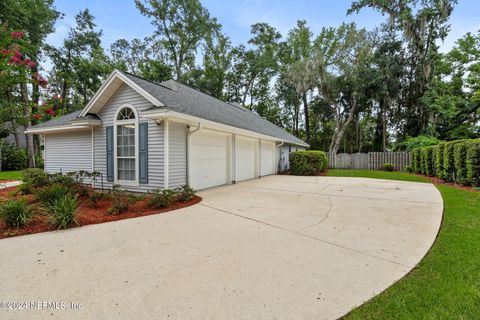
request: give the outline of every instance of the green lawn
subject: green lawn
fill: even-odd
[[[22,180],[23,176],[23,171],[0,171],[0,180]]]
[[[444,202],[444,217],[439,235],[432,248],[426,256],[412,272],[382,293],[348,314],[344,319],[478,319],[480,315],[480,192],[460,190],[446,185],[439,185],[438,188],[442,195]],[[419,181],[417,176],[395,173],[348,170],[330,170],[328,175],[353,176],[392,179]]]
[[[334,169],[329,169],[327,173],[328,176],[347,177],[361,177],[382,179],[395,180],[405,181],[424,182],[431,182],[428,178],[412,174],[400,172],[375,171],[373,170],[356,170]]]

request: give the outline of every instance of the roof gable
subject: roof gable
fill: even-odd
[[[114,70],[112,73],[102,85],[89,102],[85,107],[80,113],[79,116],[84,116],[89,113],[97,114],[110,99],[115,93],[120,86],[124,83],[132,88],[149,101],[155,106],[164,106],[164,104],[155,97],[150,94],[124,74],[118,70]]]

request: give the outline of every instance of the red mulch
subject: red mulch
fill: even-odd
[[[6,179],[8,180],[0,180],[0,183],[4,183],[17,181],[19,180],[15,180],[9,179],[11,180]]]
[[[78,219],[81,226],[85,225],[103,223],[113,221],[121,220],[162,213],[187,207],[198,203],[203,199],[198,196],[194,196],[194,198],[187,202],[178,201],[167,207],[160,209],[152,209],[147,206],[147,200],[138,201],[134,204],[130,205],[128,211],[118,214],[105,214],[111,205],[111,201],[107,200],[98,201],[96,207],[92,208],[87,205],[82,206],[78,215]]]
[[[479,192],[480,190],[470,186],[466,186],[464,185],[458,184],[451,182],[447,182],[443,180],[436,177],[430,177],[422,175],[416,174],[416,175],[420,176],[425,177],[431,180],[432,183],[436,185],[445,185],[459,189],[468,191]]]
[[[311,176],[327,176],[327,170],[323,171],[313,175]],[[291,175],[290,171],[289,170],[285,170],[287,171],[278,172],[278,175]]]
[[[167,207],[160,209],[152,209],[147,207],[147,197],[130,205],[128,211],[118,214],[106,214],[111,205],[111,200],[99,200],[94,209],[87,204],[86,198],[81,198],[77,218],[80,226],[103,223],[113,221],[133,218],[150,215],[163,213],[174,210],[190,206],[200,202],[202,198],[195,195],[193,199],[187,202],[177,201]],[[4,222],[0,219],[0,239],[4,238],[44,232],[53,230],[48,226],[48,218],[45,213],[40,212],[35,213],[28,225],[24,228],[18,229],[7,228]],[[16,189],[16,187],[9,187],[11,188],[0,189],[0,200],[7,200]],[[33,195],[26,195],[28,202],[32,204],[39,204]]]

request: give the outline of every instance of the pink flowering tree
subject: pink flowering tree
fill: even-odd
[[[47,88],[48,82],[38,73],[36,63],[28,56],[27,52],[31,52],[30,45],[23,32],[9,30],[7,26],[0,26],[0,118],[2,123],[9,122],[11,131],[15,136],[18,147],[20,145],[17,134],[17,129],[18,125],[23,125],[27,127],[43,121],[49,120],[57,115],[58,102],[62,99],[57,96],[49,96]],[[31,146],[32,150],[29,150],[29,165],[32,165],[34,151],[33,150],[33,136],[27,135],[27,146]],[[33,87],[38,87],[42,89],[41,94],[41,99],[32,99]]]

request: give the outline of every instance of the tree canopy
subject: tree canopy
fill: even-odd
[[[386,20],[373,30],[365,30],[352,23],[342,23],[336,26],[313,30],[305,19],[300,21],[284,35],[266,21],[251,25],[249,41],[234,46],[216,18],[197,0],[133,0],[139,12],[151,21],[152,31],[147,38],[119,39],[106,49],[102,43],[102,26],[98,26],[92,14],[87,7],[75,16],[75,22],[59,47],[46,43],[47,36],[54,31],[55,22],[64,15],[56,10],[52,0],[4,0],[0,5],[1,45],[0,76],[0,114],[2,121],[12,123],[12,133],[19,124],[28,126],[83,107],[113,69],[118,68],[155,82],[173,78],[223,101],[240,104],[308,142],[312,148],[336,152],[382,151],[406,148],[413,143],[478,137],[480,133],[480,31],[472,30],[457,41],[450,52],[440,53],[439,44],[448,34],[450,28],[449,19],[457,0],[354,0],[347,14],[354,14],[368,7],[384,15]],[[35,144],[30,134],[28,138],[29,159],[33,159]]]

